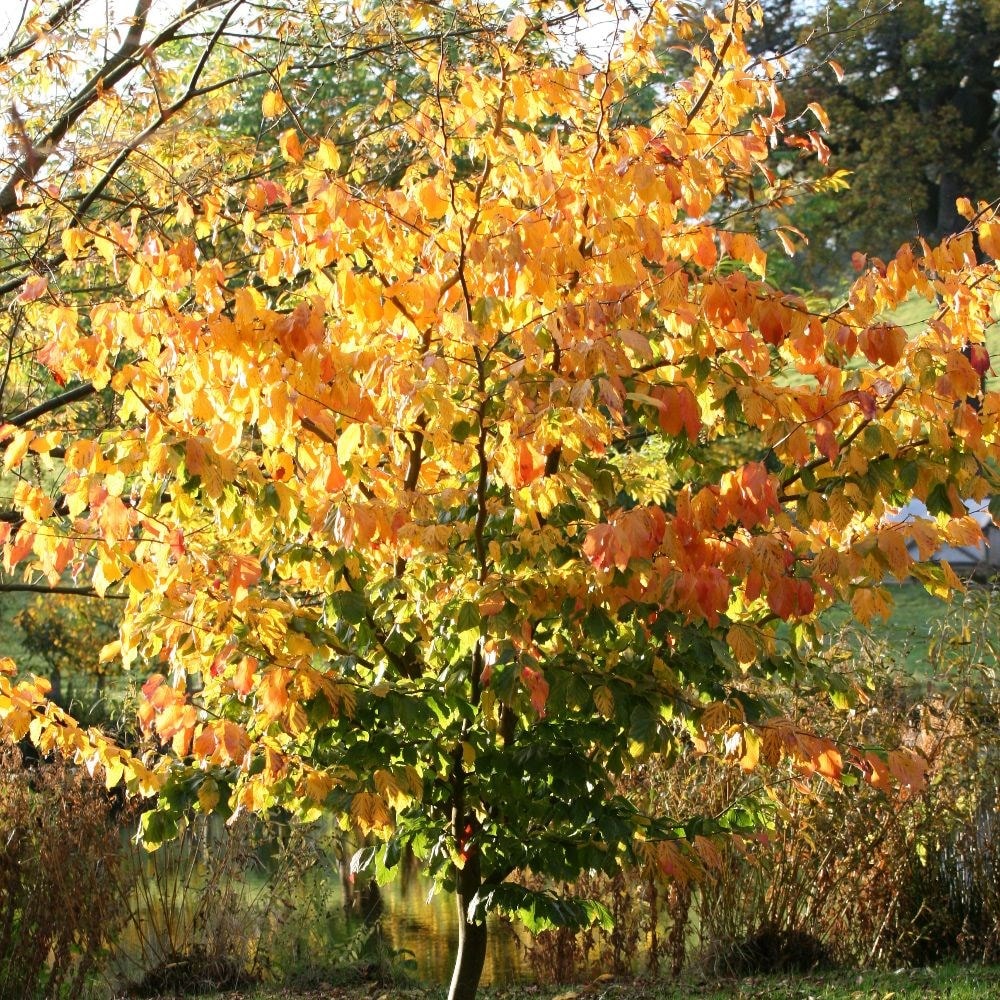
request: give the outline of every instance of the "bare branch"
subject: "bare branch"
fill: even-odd
[[[0,582],[0,593],[23,592],[28,593],[68,595],[118,600],[127,600],[127,594],[107,593],[101,595],[92,587],[63,585],[34,584],[18,582]]]

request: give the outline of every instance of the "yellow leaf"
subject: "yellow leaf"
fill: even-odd
[[[99,596],[103,597],[111,585],[121,578],[122,572],[119,566],[108,552],[102,550],[93,574],[93,585]]]
[[[699,727],[703,733],[710,734],[719,732],[729,724],[732,719],[732,711],[730,706],[722,702],[713,702],[703,709],[699,717]]]
[[[127,581],[131,591],[135,593],[144,593],[151,589],[153,585],[153,577],[147,568],[138,563],[132,565],[127,578]]]
[[[838,529],[843,530],[851,523],[855,515],[855,510],[850,501],[842,491],[836,489],[827,497],[831,520]]]
[[[423,209],[427,219],[437,219],[442,217],[449,208],[449,201],[441,192],[436,178],[431,178],[422,183],[416,191],[417,200]]]
[[[6,473],[13,467],[19,464],[27,452],[30,444],[35,435],[31,429],[23,429],[16,432],[7,443],[4,452],[3,469]]]
[[[314,770],[310,770],[305,778],[304,789],[306,795],[316,803],[323,804],[335,784],[330,776]]]
[[[121,640],[116,640],[103,646],[100,651],[98,659],[99,663],[106,663],[117,659],[121,653]]]
[[[360,791],[353,797],[350,808],[351,818],[364,834],[390,829],[392,824],[391,817],[385,803],[379,795],[366,791]]]
[[[818,102],[810,102],[807,106],[807,110],[811,112],[818,120],[824,129],[828,130],[830,126],[830,121],[826,112]]]
[[[360,423],[352,422],[342,431],[337,443],[337,462],[342,466],[348,463],[361,444],[362,428]]]
[[[121,759],[117,756],[111,756],[104,761],[105,777],[105,787],[109,790],[117,786],[124,776],[125,768]]]
[[[983,541],[983,533],[973,516],[969,515],[964,517],[956,518],[949,521],[945,530],[946,538],[951,545],[958,547],[976,547]]]
[[[979,243],[983,251],[995,260],[1000,260],[1000,222],[993,220],[981,222],[978,228]]]
[[[530,22],[526,16],[521,13],[512,18],[507,28],[507,35],[516,45],[522,39],[527,32],[530,26]]]
[[[340,169],[341,163],[341,157],[336,145],[333,141],[325,138],[320,140],[318,151],[315,158],[316,165],[321,169],[332,172],[336,172]]]
[[[71,228],[67,228],[62,232],[61,239],[64,252],[67,258],[72,261],[83,255],[85,247],[90,237],[90,233],[83,229]]]
[[[916,543],[920,560],[926,560],[931,558],[940,546],[940,536],[935,523],[927,518],[917,518],[908,525],[908,532],[911,539]]]
[[[398,806],[401,800],[405,802],[409,797],[403,790],[397,780],[391,772],[385,769],[375,769],[373,776],[374,784],[379,795],[388,802]]]
[[[220,799],[220,791],[217,782],[211,778],[206,778],[199,787],[197,794],[200,810],[205,813],[209,814],[214,811]]]
[[[760,756],[764,763],[771,767],[776,766],[781,758],[783,745],[780,732],[773,726],[766,726],[763,730],[761,741]]]
[[[265,715],[271,719],[277,718],[285,709],[289,702],[288,686],[292,678],[292,672],[286,668],[275,668],[266,673],[258,686],[257,696],[261,709]]]
[[[593,700],[599,714],[606,719],[610,719],[614,712],[615,703],[613,695],[610,689],[606,686],[601,686],[593,691]]]
[[[765,277],[766,267],[766,255],[753,235],[746,233],[733,233],[729,242],[729,251],[732,257],[747,264],[750,269],[761,277]]]
[[[736,623],[727,631],[727,641],[737,661],[741,664],[749,664],[756,661],[758,650],[753,632],[745,626]]]
[[[746,727],[743,732],[743,754],[739,761],[740,767],[746,771],[753,771],[758,765],[762,748],[762,742],[756,731]]]
[[[289,731],[294,737],[306,731],[309,725],[309,721],[308,714],[302,704],[297,701],[293,701],[289,706],[287,714],[287,723]]]
[[[262,114],[267,118],[277,117],[285,111],[287,106],[283,96],[279,91],[269,91],[264,94],[262,101]]]
[[[907,549],[902,530],[899,526],[892,526],[884,529],[879,532],[877,541],[878,549],[884,555],[891,571],[897,579],[901,579],[908,575],[913,561]]]

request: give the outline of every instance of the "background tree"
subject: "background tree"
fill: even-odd
[[[85,721],[93,721],[89,716],[106,719],[108,712],[100,710],[99,704],[106,694],[108,677],[121,674],[118,665],[99,660],[100,651],[117,637],[120,611],[114,601],[81,603],[74,595],[47,594],[38,596],[14,616],[13,623],[17,627],[19,644],[26,654],[24,665],[39,667],[52,684],[51,699],[61,707],[74,710]]]
[[[1000,195],[997,166],[1000,161],[1000,7],[995,0],[918,0],[902,3],[873,3],[868,0],[834,0],[816,7],[792,0],[766,0],[766,20],[752,42],[757,51],[788,53],[789,81],[783,89],[791,116],[807,114],[806,105],[817,101],[829,114],[831,125],[826,139],[831,151],[828,170],[850,170],[850,189],[843,194],[827,191],[803,200],[788,215],[811,238],[791,276],[802,288],[818,282],[828,287],[840,278],[852,252],[859,250],[883,257],[892,255],[900,244],[921,236],[933,242],[963,229],[966,222],[955,208],[958,197],[993,199]]]
[[[767,281],[768,259],[753,231],[761,213],[787,206],[797,187],[771,165],[772,147],[825,149],[820,133],[787,123],[772,68],[746,50],[754,8],[735,0],[720,18],[654,5],[605,61],[570,54],[550,36],[561,15],[542,5],[391,8],[273,12],[232,50],[247,60],[344,23],[332,55],[363,59],[402,23],[414,87],[404,95],[390,78],[356,145],[299,127],[286,59],[269,70],[260,113],[280,125],[276,156],[233,155],[218,178],[210,105],[185,104],[193,132],[154,129],[129,183],[138,194],[122,216],[66,221],[59,271],[19,292],[28,351],[16,370],[25,404],[0,430],[12,504],[0,530],[5,569],[28,585],[75,586],[125,598],[119,638],[100,653],[148,674],[139,720],[163,752],[142,759],[79,727],[44,700],[44,684],[0,677],[0,709],[7,731],[74,752],[113,784],[159,793],[143,829],[151,847],[175,832],[187,809],[230,814],[282,805],[310,818],[327,810],[380,842],[355,860],[387,878],[407,846],[458,900],[460,944],[450,996],[473,997],[485,957],[485,912],[501,908],[537,927],[607,916],[517,879],[526,868],[558,880],[639,857],[669,874],[691,870],[716,839],[761,821],[751,802],[714,816],[670,816],[628,794],[629,776],[649,758],[694,751],[748,770],[786,760],[802,775],[838,781],[847,767],[879,787],[920,788],[927,763],[914,750],[885,753],[840,744],[781,717],[768,693],[800,678],[834,686],[829,667],[813,661],[819,609],[842,598],[864,624],[892,610],[884,579],[914,577],[941,595],[960,585],[948,569],[910,557],[980,537],[961,500],[996,488],[998,396],[979,393],[996,271],[975,253],[997,254],[1000,228],[988,204],[961,203],[969,229],[938,246],[904,246],[888,265],[863,269],[839,305],[819,311]],[[663,73],[656,47],[665,36],[688,40],[691,69],[641,125],[618,113],[627,97]],[[159,94],[163,108],[197,92],[239,4],[197,33],[209,55]],[[941,302],[927,328],[909,337],[890,317],[914,293]],[[66,404],[101,393],[101,426],[51,423]],[[927,502],[932,517],[891,524],[885,513],[910,494]],[[26,209],[24,232],[44,232],[44,198]],[[754,431],[760,454],[718,447]],[[111,161],[132,169],[137,132]],[[198,178],[199,198],[174,185],[178,177]],[[167,171],[140,172],[155,149]]]

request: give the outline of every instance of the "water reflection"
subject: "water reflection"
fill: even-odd
[[[318,977],[337,966],[385,963],[427,982],[447,982],[455,956],[458,917],[454,898],[434,889],[413,859],[402,861],[397,879],[379,889],[372,880],[351,877],[348,861],[356,846],[331,826],[275,835],[274,829],[242,822],[232,829],[201,818],[152,855],[133,847],[132,874],[127,891],[130,920],[114,949],[117,980],[121,985],[140,982],[152,972],[184,963],[191,956],[225,956],[259,975],[279,976],[313,970]],[[521,982],[528,976],[517,935],[507,921],[491,918],[483,983],[498,985]]]
[[[418,872],[412,873],[382,888],[384,905],[382,924],[391,948],[411,952],[415,960],[418,979],[443,983],[450,975],[455,956],[457,937],[457,910],[454,898],[441,892],[431,895],[432,883]],[[508,922],[492,917],[488,921],[489,931],[488,946],[483,982],[488,985],[504,985],[523,981],[527,976],[517,934]]]

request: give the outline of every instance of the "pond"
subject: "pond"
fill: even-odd
[[[425,982],[446,982],[450,976],[457,938],[457,912],[454,897],[435,889],[414,861],[401,863],[399,876],[381,889],[351,877],[347,863],[354,847],[333,826],[275,837],[273,829],[246,823],[234,830],[202,819],[189,826],[178,839],[149,854],[128,839],[123,891],[128,910],[125,929],[111,947],[115,985],[136,984],[165,970],[191,966],[195,956],[205,979],[245,965],[261,977],[285,978],[306,975],[321,981],[340,966],[378,963]],[[506,920],[491,918],[483,983],[510,983],[529,978],[523,947],[515,930]]]

